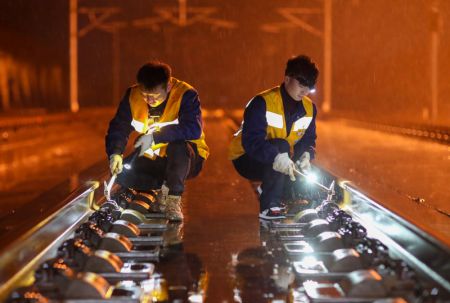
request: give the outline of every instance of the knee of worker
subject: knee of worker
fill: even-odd
[[[268,141],[273,145],[276,146],[280,154],[281,153],[285,153],[285,152],[289,153],[290,151],[290,147],[289,143],[285,140],[284,139],[276,138],[277,139],[272,139]]]

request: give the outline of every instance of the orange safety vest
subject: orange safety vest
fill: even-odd
[[[266,105],[266,122],[267,120],[266,140],[278,138],[284,139],[289,143],[292,153],[294,146],[303,136],[313,118],[313,104],[310,98],[306,97],[306,96],[301,99],[306,112],[304,116],[295,121],[292,126],[289,134],[287,134],[283,103],[280,90],[280,86],[278,86],[258,94],[264,98]],[[244,121],[243,121],[239,130],[235,133],[230,145],[228,155],[231,160],[237,159],[245,153],[245,151],[242,145],[242,129]]]
[[[149,131],[155,131],[167,125],[174,124],[178,124],[179,111],[183,95],[188,90],[193,89],[194,88],[185,82],[184,82],[172,77],[170,80],[171,88],[167,103],[161,116],[158,121],[149,116],[148,104],[144,101],[137,85],[132,86],[129,99],[132,116],[132,120],[131,124],[138,133],[145,134]],[[144,153],[145,156],[154,160],[157,156],[162,157],[166,156],[166,151],[168,143],[158,143],[160,144],[155,144]],[[196,144],[199,155],[206,160],[209,154],[209,149],[205,141],[205,136],[202,130],[200,138],[188,141]]]

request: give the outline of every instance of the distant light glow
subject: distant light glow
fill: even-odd
[[[132,167],[129,163],[125,163],[127,164],[124,164],[124,168],[128,170],[132,168]]]
[[[310,90],[310,93],[313,94],[316,92],[316,89],[314,88]]]

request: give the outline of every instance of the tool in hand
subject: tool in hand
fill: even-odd
[[[113,203],[118,207],[118,206],[115,201],[111,199],[111,190],[114,183],[117,177],[117,174],[113,174],[109,182],[104,181],[104,194],[105,196],[107,201]],[[139,148],[136,148],[130,156],[128,161],[124,164],[124,168],[128,170],[132,168],[132,164],[135,160],[139,154],[140,150],[140,146]]]
[[[334,183],[335,185],[334,179],[332,182],[329,188],[318,182],[309,176],[309,175],[302,172],[294,168],[294,173],[296,173],[296,174],[304,177],[310,182],[317,186],[328,193],[328,195],[327,199],[332,197],[335,193],[334,192]]]
[[[111,194],[111,189],[117,177],[117,174],[113,174],[109,182],[104,181],[104,194],[108,202],[112,202],[117,205],[111,198],[110,192]]]
[[[107,201],[116,203],[114,202],[116,201],[111,200],[111,189],[117,177],[117,174],[113,174],[109,182],[104,181],[104,194],[107,200]],[[146,134],[152,133],[167,125],[178,124],[178,119],[169,122],[165,122],[153,123],[151,126],[147,131]],[[132,169],[132,164],[138,156],[140,152],[141,147],[137,147],[130,156],[128,162],[124,164],[124,168],[128,170]]]

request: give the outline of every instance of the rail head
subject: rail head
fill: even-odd
[[[91,214],[94,201],[94,194],[100,183],[96,181],[91,181],[80,187],[76,190],[67,198],[65,206],[54,212],[31,229],[18,238],[4,249],[0,256],[0,301],[3,301],[14,288],[31,284],[34,278],[32,274],[35,270],[49,254],[53,254],[62,242],[74,231],[81,221]]]
[[[424,275],[429,277],[441,286],[450,295],[450,248],[443,243],[405,218],[384,206],[379,202],[360,191],[356,186],[349,182],[341,182],[340,186],[346,193],[346,200],[343,205],[344,209],[348,212],[367,229],[372,236],[379,239],[389,247],[397,256],[402,257],[405,261]]]

